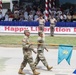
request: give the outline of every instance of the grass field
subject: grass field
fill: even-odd
[[[50,36],[46,36],[45,40],[47,40],[44,42],[50,44],[48,43],[52,44],[58,44],[58,45],[62,44],[66,44],[76,46],[76,37],[69,37],[61,36],[63,37],[59,36],[51,37]],[[14,35],[8,35],[10,36],[7,35],[5,36],[0,36],[0,45],[12,45],[10,46],[15,45],[21,45],[21,42],[23,38],[23,36],[17,36],[19,35],[15,36],[17,35],[12,36]],[[37,36],[31,36],[30,39],[32,42],[36,42],[37,40]]]

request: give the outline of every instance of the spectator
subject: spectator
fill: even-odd
[[[28,13],[25,9],[24,14],[25,21],[26,20],[28,20]]]
[[[19,11],[17,10],[15,11],[14,12],[14,16],[13,21],[18,21],[19,19]]]
[[[26,6],[26,11],[29,13],[31,10],[30,6],[28,6],[30,5]]]
[[[11,11],[11,14],[9,16],[9,21],[12,21],[14,17],[14,15]]]
[[[25,21],[33,21],[33,20],[36,20],[41,14],[43,14],[43,18],[46,19],[46,17],[45,17],[45,11],[44,11],[45,9],[43,9],[43,7],[42,7],[43,5],[39,5],[38,7],[37,4],[33,5],[33,8],[32,5],[30,6],[30,5],[27,5],[26,8],[25,7],[23,7],[23,5],[19,6],[17,2],[15,2],[13,3],[13,11],[11,12],[11,10],[10,9],[7,10],[7,12],[6,12],[7,14],[5,14],[5,21],[12,21],[13,20],[13,21],[23,21],[24,19]],[[51,8],[51,10],[50,10],[50,14],[53,14],[55,18],[57,19],[57,21],[60,21],[60,22],[65,21],[66,22],[66,21],[70,21],[70,18],[72,18],[73,15],[73,20],[75,20],[75,11],[76,11],[75,9],[75,7],[71,6],[71,8],[68,8],[68,7],[65,10],[62,11],[61,9],[63,8]],[[0,22],[1,20],[4,20],[4,17],[3,16],[1,16],[1,12],[0,12]],[[23,13],[24,18],[23,19],[21,13]],[[67,13],[70,13],[70,15],[66,15]],[[65,13],[64,15],[63,13]],[[24,9],[26,9],[24,10]],[[30,12],[32,12],[30,13]],[[67,18],[67,17],[69,17]],[[8,19],[9,18],[9,20]],[[32,14],[31,13],[32,13]],[[21,18],[20,18],[21,17]]]
[[[3,21],[9,21],[9,16],[6,12],[5,16],[5,20]]]
[[[37,19],[38,18],[40,17],[36,14],[35,13],[34,18],[35,22]]]
[[[72,5],[70,9],[70,14],[73,15],[75,13],[73,11],[74,7]]]
[[[76,21],[76,14],[75,14],[72,16],[73,22]]]
[[[57,14],[59,14],[59,17],[62,13],[62,10],[61,12],[60,8],[57,9]]]
[[[33,13],[31,11],[28,18],[28,21],[33,21]]]
[[[65,23],[67,21],[67,17],[66,14],[63,14],[63,19]]]
[[[67,22],[71,22],[72,21],[72,17],[69,12],[67,15]]]
[[[19,21],[24,21],[25,19],[23,14],[22,12],[19,16]]]
[[[0,13],[0,20],[1,22],[3,20],[3,16],[1,11]]]
[[[56,14],[55,17],[58,22],[60,21],[60,18],[59,14]]]
[[[42,14],[40,10],[40,9],[39,7],[36,13],[39,17],[41,14]]]
[[[60,17],[60,22],[64,21],[63,20],[63,14],[61,14]]]
[[[34,16],[36,12],[32,7],[31,11]]]

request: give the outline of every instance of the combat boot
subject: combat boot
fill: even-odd
[[[54,67],[51,67],[47,66],[47,70],[50,70]]]
[[[33,75],[39,75],[40,73],[35,70],[33,70]]]
[[[19,74],[24,74],[23,69],[19,69],[18,75]]]

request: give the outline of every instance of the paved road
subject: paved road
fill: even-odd
[[[38,69],[39,67],[38,71],[42,74],[39,75],[74,75],[72,73],[76,68],[76,50],[73,50],[73,52],[71,60],[71,65],[68,65],[66,61],[65,60],[58,65],[57,62],[57,57],[58,53],[57,55],[58,51],[57,49],[49,49],[49,52],[47,52],[45,51],[44,53],[48,62],[48,63],[50,66],[54,66],[53,67],[52,71],[47,71],[47,70],[40,61],[39,65],[38,63]],[[21,48],[14,48],[0,47],[0,75],[19,75],[18,72],[18,70],[22,61],[23,57],[22,50]],[[24,71],[26,74],[27,75],[33,75],[31,70],[28,64],[27,63],[26,69],[25,67]],[[36,55],[33,53],[33,57],[35,61],[35,59]]]

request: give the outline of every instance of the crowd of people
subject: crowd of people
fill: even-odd
[[[0,12],[0,21],[36,21],[37,17],[38,19],[41,14],[42,14],[45,20],[45,10],[42,9],[44,8],[40,7],[42,6],[38,7],[34,5],[33,6],[27,5],[27,6],[23,8],[22,6],[18,6],[18,4],[14,4],[16,5],[13,5],[13,9],[12,12],[9,8],[3,17],[2,12]],[[72,21],[76,19],[76,15],[74,14],[73,13],[73,8],[68,9],[63,11],[62,9],[58,8],[52,8],[51,11],[51,15],[55,16],[53,17],[57,19],[57,21],[63,22],[62,21],[64,22],[71,21]]]

